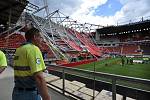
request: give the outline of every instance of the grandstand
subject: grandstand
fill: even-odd
[[[38,28],[41,32],[42,40],[40,48],[42,52],[45,63],[49,72],[44,74],[49,88],[51,92],[53,97],[59,95],[60,99],[64,98],[64,100],[130,100],[150,100],[150,76],[149,72],[150,58],[150,20],[144,20],[142,17],[142,21],[120,25],[103,27],[105,26],[91,24],[87,23],[82,24],[72,19],[64,14],[59,10],[49,13],[47,10],[47,5],[45,5],[41,8],[25,0],[0,0],[0,8],[2,12],[0,12],[0,49],[6,51],[7,59],[8,57],[9,66],[13,67],[12,64],[15,50],[23,43],[25,42],[24,34],[29,28],[34,27]],[[122,66],[121,58],[133,58],[133,64],[124,65],[125,67]],[[40,14],[44,10],[46,13],[45,17],[40,15]],[[135,71],[136,73],[131,72],[125,73],[129,71]],[[138,64],[143,62],[143,65]],[[148,57],[148,60],[144,59]],[[52,91],[58,91],[56,93]],[[137,70],[134,68],[137,67]],[[9,6],[8,1],[10,4]]]
[[[147,50],[143,50],[144,45],[149,45],[149,40],[150,34],[149,36],[150,25],[149,27],[150,22],[149,20],[145,20],[145,21],[133,23],[131,25],[131,23],[124,25],[118,26],[114,26],[106,27],[101,29],[97,29],[97,31],[95,39],[96,39],[99,46],[104,48],[106,52],[104,53],[117,53],[121,55],[141,55],[146,54],[144,53],[148,51]],[[104,40],[106,41],[103,41]]]

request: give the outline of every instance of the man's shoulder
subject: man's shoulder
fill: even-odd
[[[29,50],[34,51],[40,51],[39,47],[33,44],[26,44],[25,47],[25,49],[31,51]]]
[[[15,51],[19,51],[23,52],[21,51],[31,53],[36,52],[40,52],[39,46],[38,48],[36,45],[32,44],[26,44],[24,45],[23,45],[16,49],[18,50]]]
[[[33,50],[33,46],[29,44],[26,44],[22,45],[15,50],[18,52],[20,51],[23,52],[27,51],[31,49]]]
[[[35,47],[35,45],[31,44],[27,43],[29,44],[25,44],[19,47],[18,49],[31,49],[29,48],[34,49]]]
[[[0,49],[0,54],[4,54],[3,53]]]
[[[0,55],[1,57],[5,56],[5,55],[0,49]]]

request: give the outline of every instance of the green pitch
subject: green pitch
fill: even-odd
[[[141,78],[146,79],[150,79],[150,63],[148,64],[139,64],[135,63],[131,64],[127,64],[126,59],[125,57],[125,63],[123,67],[122,65],[121,58],[113,58],[111,59],[103,60],[95,62],[88,64],[86,64],[78,66],[78,68],[79,68],[87,70],[94,70],[94,66],[95,66],[95,70],[98,72],[102,72],[114,74],[126,76]]]

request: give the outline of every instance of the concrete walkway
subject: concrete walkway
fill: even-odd
[[[11,97],[13,89],[14,84],[13,79],[13,69],[10,67],[9,67],[6,69],[5,70],[1,75],[0,73],[0,100],[11,100]]]
[[[10,67],[9,67],[6,69],[5,70],[1,75],[0,73],[0,100],[13,100],[11,99],[12,97],[12,95],[11,97],[13,89],[14,85],[13,73],[13,69]],[[51,97],[51,100],[72,100],[70,99],[69,99],[65,96],[64,96],[57,92],[51,89],[49,89],[49,93]]]

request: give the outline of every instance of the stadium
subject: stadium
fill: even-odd
[[[1,82],[0,85],[0,90],[4,89],[5,92],[0,91],[0,100],[11,100],[11,96],[13,85],[12,73],[13,67],[13,61],[15,54],[16,48],[20,47],[25,41],[25,32],[32,27],[36,27],[40,32],[42,39],[41,43],[39,41],[41,51],[48,71],[44,73],[47,84],[52,100],[150,100],[150,32],[150,17],[143,17],[133,22],[128,22],[126,23],[108,26],[99,25],[87,23],[81,23],[71,18],[63,13],[59,9],[52,12],[48,11],[46,0],[44,0],[44,6],[40,7],[26,0],[0,0],[0,7],[1,10],[0,15],[0,49],[5,53],[8,60],[9,67],[0,77]],[[5,90],[8,86],[6,85],[11,85],[7,93]],[[7,76],[3,76],[4,73]]]

